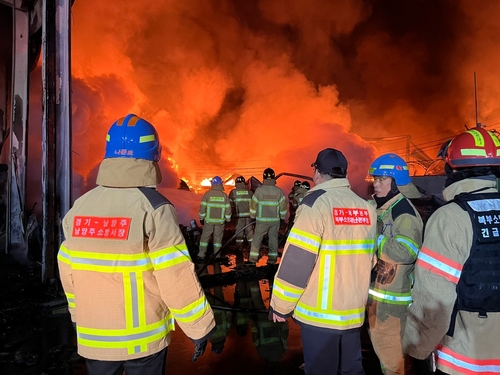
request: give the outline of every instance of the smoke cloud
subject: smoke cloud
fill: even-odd
[[[479,121],[493,128],[500,116],[496,101],[500,78],[496,63],[500,51],[496,46],[500,5],[495,0],[482,0],[480,8],[474,1],[388,0],[312,1],[288,0],[232,1],[152,0],[145,3],[129,0],[118,3],[89,0],[75,2],[73,7],[72,37],[74,168],[91,186],[94,182],[90,176],[102,158],[106,131],[114,120],[128,113],[136,113],[153,123],[159,131],[164,151],[162,165],[165,188],[176,188],[181,177],[196,187],[204,179],[219,175],[225,178],[235,173],[260,178],[265,167],[307,176],[311,175],[310,164],[322,148],[333,147],[342,150],[349,160],[349,178],[356,192],[366,196],[365,176],[371,161],[380,153],[394,151],[405,157],[417,146],[433,158],[443,141],[475,124],[473,72],[477,72]],[[374,144],[368,140],[402,136],[403,142]],[[282,178],[277,182],[287,193],[295,178]]]

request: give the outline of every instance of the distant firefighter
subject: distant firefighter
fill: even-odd
[[[293,202],[297,191],[300,187],[301,186],[301,182],[297,179],[294,183],[290,192],[288,195],[289,209],[289,216],[288,220],[289,224],[288,227],[290,227],[293,223],[295,216],[296,211],[296,207]]]
[[[255,233],[253,238],[249,260],[252,263],[257,263],[259,256],[259,252],[263,237],[267,234],[269,239],[269,247],[268,264],[272,264],[276,262],[278,255],[278,239],[280,222],[286,218],[287,210],[285,197],[281,189],[276,186],[275,174],[274,170],[270,168],[266,168],[263,173],[263,184],[256,189],[252,198],[250,209],[250,213],[251,217],[256,219]]]
[[[207,249],[210,239],[213,238],[213,249],[215,254],[222,246],[222,242],[225,222],[229,222],[231,219],[231,208],[229,199],[227,195],[223,190],[222,181],[221,177],[216,176],[212,178],[212,186],[210,190],[206,192],[202,198],[199,211],[200,222],[203,226],[203,230],[200,241],[200,247],[198,255],[199,260],[203,260],[207,254]]]
[[[236,230],[237,235],[236,238],[236,245],[238,249],[241,249],[244,243],[245,237],[249,244],[251,244],[253,239],[254,231],[253,225],[249,224],[253,221],[250,217],[250,204],[252,199],[253,193],[252,191],[246,188],[245,179],[242,175],[236,178],[235,184],[235,188],[229,193],[229,197],[232,208],[233,214],[237,219]]]
[[[295,212],[302,201],[306,193],[309,191],[310,187],[310,183],[307,181],[303,181],[300,185],[296,191],[296,193],[292,201],[292,207],[293,205]]]
[[[173,205],[155,189],[161,181],[161,173],[158,164],[161,154],[160,138],[153,125],[132,113],[113,123],[107,134],[105,156],[99,167],[97,187],[78,198],[63,220],[64,240],[59,249],[58,262],[61,280],[68,302],[68,307],[77,332],[78,353],[86,359],[88,375],[122,374],[123,370],[129,375],[149,374],[165,375],[167,349],[175,322],[195,344],[194,360],[204,352],[209,337],[215,329],[214,315],[196,275]]]

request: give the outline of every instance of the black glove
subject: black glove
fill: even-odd
[[[196,344],[194,353],[193,354],[192,358],[192,362],[196,362],[197,359],[204,354],[207,344],[207,340],[206,340],[201,343],[197,344]]]
[[[284,219],[280,219],[280,228],[284,228],[286,227],[286,223]]]
[[[203,225],[204,225],[204,219],[200,219],[200,224]]]

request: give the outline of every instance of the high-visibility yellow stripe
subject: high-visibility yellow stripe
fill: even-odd
[[[500,147],[500,141],[498,137],[494,134],[490,132],[488,132],[488,133],[493,141],[496,147]]]
[[[124,300],[125,306],[132,306],[131,290],[130,273],[129,274],[128,272],[123,274],[123,286]],[[127,308],[126,310],[125,308],[125,314],[126,328],[127,330],[135,328],[133,324],[133,312],[131,308]]]
[[[324,311],[304,304],[299,302],[296,307],[294,314],[302,320],[307,321],[320,323],[329,325],[333,327],[343,327],[351,325],[359,326],[363,323],[365,316],[365,310],[364,308],[340,311],[336,310],[330,310]]]
[[[143,143],[148,142],[155,141],[155,135],[153,134],[151,135],[141,136],[139,139],[139,143]]]
[[[290,243],[306,249],[314,253],[317,253],[321,242],[321,238],[304,231],[296,229],[292,227],[287,240]]]
[[[485,141],[483,135],[478,131],[474,129],[469,130],[467,132],[473,136],[475,144],[478,147],[484,147],[485,143]]]
[[[486,150],[482,149],[461,149],[461,155],[468,156],[486,156]]]
[[[171,308],[171,311],[174,315],[175,319],[181,322],[190,322],[194,321],[203,315],[208,309],[208,303],[204,294],[201,298],[186,306],[181,309],[177,309]]]
[[[139,324],[142,326],[147,324],[146,316],[145,297],[144,292],[145,288],[143,274],[139,273],[136,280],[137,284],[137,294],[139,310],[138,312]]]

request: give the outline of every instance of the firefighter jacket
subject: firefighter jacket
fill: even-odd
[[[67,298],[72,321],[76,323],[78,352],[83,357],[96,360],[117,361],[144,357],[160,351],[169,344],[175,320],[188,337],[198,343],[206,340],[215,326],[214,316],[195,273],[184,239],[179,227],[175,210],[171,203],[152,187],[141,187],[144,182],[155,186],[159,173],[157,164],[146,160],[118,158],[105,160],[101,163],[97,180],[98,186],[77,199],[63,220],[64,240],[57,255],[61,281]]]
[[[206,223],[211,224],[222,224],[226,221],[229,222],[231,218],[231,208],[229,199],[227,195],[223,190],[222,185],[213,185],[210,190],[203,195],[200,206],[199,213],[200,220],[205,220]]]
[[[414,266],[422,243],[423,223],[419,213],[409,200],[399,193],[377,209],[377,228],[378,232],[377,245],[377,254],[379,261],[374,271],[376,274],[370,288],[370,298],[386,304],[408,306],[411,302],[411,288],[413,284],[413,276]]]
[[[252,191],[247,189],[244,183],[236,183],[236,187],[230,192],[229,197],[230,202],[233,208],[235,214],[237,218],[242,218],[250,217],[250,203],[252,199],[253,193]]]
[[[365,309],[370,283],[370,274],[375,247],[377,215],[374,207],[351,191],[347,178],[329,180],[317,185],[308,192],[299,207],[296,218],[285,245],[283,257],[274,280],[274,286],[270,306],[275,313],[285,318],[291,315],[300,323],[333,330],[347,330],[361,327],[365,318]]]
[[[437,368],[448,374],[500,373],[500,346],[497,341],[500,334],[500,312],[488,312],[486,317],[480,317],[481,313],[470,311],[458,311],[453,322],[452,317],[457,297],[456,287],[460,280],[465,262],[469,258],[474,236],[472,222],[468,213],[454,202],[441,207],[432,214],[426,225],[423,245],[419,254],[415,270],[415,284],[413,290],[413,302],[409,308],[403,344],[410,356],[423,360],[436,349]],[[446,201],[453,200],[459,193],[470,192],[477,194],[495,192],[495,178],[469,178],[453,183],[443,191],[443,196]],[[496,228],[496,233],[500,230],[499,217],[490,217],[492,228]],[[491,210],[493,206],[488,201],[484,201],[483,209]],[[453,336],[447,335],[451,323],[454,326]],[[488,220],[487,216],[479,212],[478,220]]]
[[[250,215],[252,219],[255,218],[257,223],[279,223],[280,219],[285,219],[287,214],[287,208],[285,196],[280,188],[276,186],[276,181],[273,179],[265,179],[262,185],[257,188],[254,193],[250,205]]]

